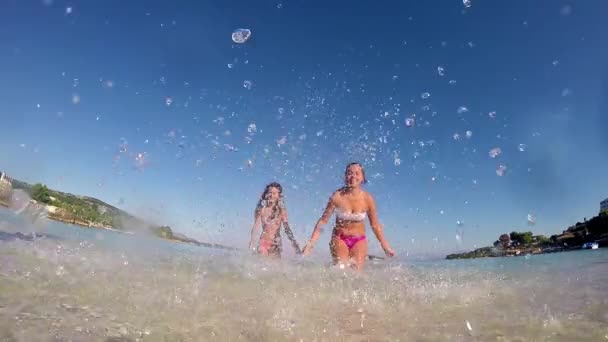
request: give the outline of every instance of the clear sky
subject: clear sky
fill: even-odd
[[[50,188],[96,197],[140,216],[174,226],[174,230],[204,240],[245,247],[256,202],[266,183],[276,181],[283,183],[290,220],[300,241],[307,239],[331,192],[341,185],[344,166],[351,161],[363,162],[370,182],[365,187],[375,196],[388,239],[400,254],[438,254],[490,245],[503,232],[526,230],[551,235],[599,211],[599,202],[608,196],[608,26],[606,1],[495,1],[433,1],[120,1],[4,0],[0,12],[0,168],[15,178],[47,184]],[[231,33],[238,28],[251,29],[251,36],[243,45],[232,42]],[[320,243],[329,241],[329,225]]]

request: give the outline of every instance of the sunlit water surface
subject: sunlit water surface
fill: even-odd
[[[608,341],[608,250],[581,251],[526,257],[447,261],[413,261],[400,259],[370,263],[363,275],[327,267],[325,260],[289,260],[270,262],[239,252],[215,250],[95,229],[85,229],[51,222],[36,228],[3,209],[0,213],[0,231],[6,233],[0,241],[0,341],[377,341]],[[15,232],[35,230],[52,235],[30,241],[11,238]]]

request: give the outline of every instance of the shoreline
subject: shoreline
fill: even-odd
[[[89,228],[106,230],[122,234],[132,235],[136,235],[134,232],[121,230],[114,227],[106,226],[92,222],[87,222],[80,219],[71,217],[67,218],[55,215],[48,211],[48,205],[43,205],[44,208],[47,214],[45,215],[49,220],[75,226],[79,228]],[[231,250],[238,250],[233,247],[210,243],[192,240],[193,239],[188,240],[177,238],[170,238],[157,236],[157,238],[168,242],[186,244],[202,247]],[[0,207],[10,209],[9,203],[0,200]],[[39,206],[39,204],[34,204]]]

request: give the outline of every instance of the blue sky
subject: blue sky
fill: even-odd
[[[0,14],[1,119],[0,168],[17,178],[47,184],[53,188],[96,197],[150,220],[159,221],[195,238],[245,246],[255,204],[266,182],[277,181],[283,183],[290,217],[298,238],[304,242],[331,192],[341,184],[344,165],[353,160],[364,163],[388,239],[401,254],[438,254],[488,245],[502,232],[528,230],[549,235],[598,212],[600,200],[608,197],[608,134],[605,128],[608,109],[608,47],[605,43],[608,26],[602,15],[608,8],[604,1],[537,1],[532,8],[527,1],[474,1],[466,8],[461,1],[390,1],[379,3],[364,1],[84,1],[6,1]],[[231,34],[236,28],[249,28],[253,34],[245,44],[232,43]],[[502,152],[493,159],[488,152],[497,147]],[[507,168],[501,177],[496,172],[500,164]],[[528,224],[528,213],[535,217],[535,225]],[[414,118],[414,125],[405,125],[406,118]],[[322,243],[329,239],[328,225]]]

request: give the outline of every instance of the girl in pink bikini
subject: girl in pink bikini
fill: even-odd
[[[359,270],[363,268],[367,254],[367,242],[365,234],[365,218],[369,219],[370,224],[386,255],[390,257],[394,256],[394,252],[384,237],[382,227],[378,219],[375,203],[372,195],[362,189],[361,185],[366,182],[365,173],[360,163],[351,163],[345,169],[345,186],[334,192],[328,202],[324,212],[317,222],[309,242],[305,246],[303,252],[304,256],[310,254],[316,241],[320,235],[322,226],[326,224],[335,210],[336,214],[336,221],[333,231],[330,244],[330,250],[334,264],[339,264],[341,268],[352,260],[354,261],[354,267]]]
[[[301,253],[300,249],[289,226],[286,208],[285,208],[282,196],[282,186],[278,183],[274,182],[267,185],[259,200],[255,210],[255,217],[251,233],[251,237],[249,247],[251,250],[256,251],[254,242],[258,233],[258,228],[261,224],[262,229],[262,233],[259,239],[257,250],[259,254],[267,256],[280,257],[282,252],[281,226],[283,226],[286,234],[297,254]]]

